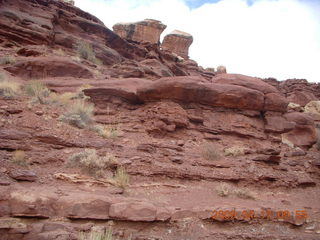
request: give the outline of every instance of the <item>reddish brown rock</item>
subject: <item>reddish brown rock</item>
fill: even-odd
[[[190,45],[191,45],[193,41],[193,37],[189,34],[181,31],[176,30],[165,36],[161,45],[161,47],[165,50],[167,50],[177,54],[177,55],[183,57],[181,58],[187,59],[189,58],[188,54]]]
[[[214,83],[227,84],[236,85],[252,89],[263,92],[264,94],[271,93],[279,93],[279,91],[274,87],[258,78],[243,75],[239,74],[220,74],[212,78],[212,82]]]
[[[139,88],[137,92],[139,98],[143,101],[155,101],[163,99],[167,99],[189,103],[197,103],[212,106],[217,106],[229,108],[243,109],[262,110],[264,103],[264,97],[261,92],[243,87],[225,84],[202,84],[198,82],[202,80],[195,77],[174,77],[170,78],[162,78],[143,88]]]
[[[288,102],[285,97],[277,93],[269,93],[265,95],[265,102],[264,109],[270,111],[282,112],[286,112],[287,110]]]
[[[15,217],[25,217],[44,218],[48,218],[53,215],[54,215],[55,211],[54,203],[54,199],[47,196],[42,196],[38,194],[25,191],[16,191],[11,193],[11,197],[9,203],[11,211],[11,215]]]
[[[307,147],[309,147],[313,145],[317,140],[317,132],[314,123],[313,119],[311,117],[304,113],[296,112],[291,112],[293,113],[288,113],[283,116],[289,121],[297,123],[296,124],[295,128],[291,131],[282,135],[284,139],[288,140],[290,142],[296,146]]]
[[[37,180],[37,177],[36,173],[30,170],[26,170],[16,169],[18,170],[14,170],[10,171],[9,176],[14,179],[20,181],[28,181],[33,182]]]
[[[265,129],[266,132],[283,133],[287,132],[295,128],[295,124],[296,123],[288,121],[281,116],[268,116],[268,114],[265,118],[266,122]]]
[[[317,99],[312,92],[302,91],[295,91],[291,93],[287,96],[288,101],[298,104],[302,106],[304,106],[311,101],[316,101]]]
[[[67,217],[71,219],[85,219],[104,220],[109,219],[109,210],[111,203],[103,200],[93,200],[95,201],[90,201],[78,203],[76,203],[69,207]]]
[[[8,71],[20,77],[29,79],[34,78],[59,77],[72,76],[72,77],[93,78],[91,71],[82,65],[72,61],[68,58],[57,57],[53,58],[37,57],[39,58],[28,58],[24,60],[19,61],[15,64],[11,66],[4,68]]]
[[[158,44],[159,42],[161,33],[163,32],[166,27],[167,26],[163,24],[159,21],[151,19],[146,19],[144,20],[139,22],[129,23],[118,23],[113,26],[113,31],[119,35],[121,37],[125,39],[130,40],[137,42],[148,42]]]
[[[121,202],[119,203],[115,203],[111,205],[110,210],[110,217],[121,220],[137,221],[150,222],[154,221],[156,218],[157,211],[156,207],[152,204],[147,202]]]

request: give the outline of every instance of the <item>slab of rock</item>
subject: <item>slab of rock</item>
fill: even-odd
[[[5,68],[8,71],[19,77],[30,79],[33,78],[59,77],[67,77],[69,76],[81,78],[93,78],[93,74],[89,69],[82,65],[72,61],[68,58],[60,57],[49,57],[51,58],[43,57],[39,57],[35,58],[28,58],[24,60],[19,61],[15,64]]]
[[[282,133],[288,132],[294,129],[294,128],[296,124],[294,122],[290,122],[281,116],[267,116],[265,117],[266,123],[265,128],[265,132]]]
[[[119,203],[115,203],[110,206],[110,209],[109,214],[111,218],[113,218],[121,220],[136,221],[151,222],[156,220],[157,210],[157,209],[153,204],[146,202],[121,202]]]
[[[296,112],[292,112],[284,115],[284,116],[287,120],[295,123],[296,125],[294,129],[287,133],[284,133],[282,136],[285,141],[289,141],[291,143],[295,146],[304,147],[311,147],[317,140],[317,131],[315,127],[314,121],[312,117],[305,113]]]
[[[37,176],[36,173],[30,170],[16,169],[11,171],[10,170],[9,176],[14,179],[20,181],[28,181],[33,182],[37,180]]]
[[[215,83],[209,84],[201,83],[202,78],[194,77],[171,77],[169,78],[163,78],[154,82],[147,86],[137,90],[137,94],[140,99],[145,102],[166,99],[188,103],[197,103],[212,106],[241,109],[262,110],[264,107],[264,96],[262,92],[239,86]]]
[[[104,220],[109,219],[109,210],[111,203],[107,201],[101,200],[94,200],[92,201],[83,202],[79,203],[76,203],[71,206],[70,206],[69,210],[67,214],[67,217],[71,219],[89,219]]]
[[[166,27],[167,26],[163,24],[159,21],[151,19],[145,19],[145,20],[137,22],[129,23],[118,23],[113,26],[113,31],[121,37],[125,39],[130,40],[137,42],[149,42],[154,44],[158,44],[159,42],[161,33],[163,32]]]
[[[265,82],[258,78],[248,76],[239,74],[220,74],[212,78],[212,82],[215,83],[228,84],[240,86],[260,91],[266,94],[269,93],[279,93],[279,91],[273,86]]]
[[[190,45],[191,45],[193,41],[193,37],[189,34],[178,30],[174,30],[174,31],[164,37],[161,47],[165,50],[168,50],[180,56],[185,59],[189,58],[188,54]]]
[[[9,205],[11,210],[11,215],[15,217],[25,217],[44,218],[48,218],[56,213],[55,209],[55,205],[56,199],[43,195],[39,193],[34,193],[26,191],[14,191],[16,192],[11,192],[9,201]]]

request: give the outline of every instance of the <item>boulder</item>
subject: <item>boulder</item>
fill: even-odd
[[[191,45],[193,41],[193,37],[189,34],[181,31],[175,30],[174,31],[164,37],[161,47],[165,50],[171,51],[172,52],[185,59],[189,58],[188,54],[190,45]]]
[[[147,42],[155,44],[159,43],[161,33],[163,32],[166,27],[167,26],[163,24],[159,21],[151,19],[145,19],[145,20],[137,22],[129,23],[118,23],[113,26],[113,31],[121,37],[125,39],[137,42]]]
[[[312,101],[308,103],[304,108],[304,112],[311,116],[315,120],[316,120],[320,121],[320,101]]]

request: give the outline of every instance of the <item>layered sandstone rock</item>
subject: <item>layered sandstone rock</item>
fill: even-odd
[[[276,89],[260,80],[242,75],[226,75],[222,77],[213,78],[213,83],[205,83],[202,78],[196,77],[173,77],[163,78],[143,88],[138,89],[137,92],[138,97],[143,101],[155,101],[163,99],[167,99],[189,103],[197,103],[211,106],[238,109],[246,109],[262,111],[268,111],[285,112],[288,104],[286,100]]]
[[[293,122],[296,124],[294,129],[291,131],[282,135],[284,139],[288,141],[294,145],[294,146],[305,147],[309,147],[316,143],[317,139],[317,133],[313,119],[305,113],[296,112],[292,112],[284,115],[284,116],[288,121]]]
[[[162,46],[163,49],[168,50],[174,53],[175,53],[185,59],[188,59],[189,48],[193,41],[193,37],[189,34],[181,31],[175,30],[169,34],[165,36],[161,46]]]
[[[113,31],[119,35],[121,37],[125,39],[137,42],[147,42],[155,44],[159,43],[161,33],[163,32],[166,27],[167,26],[163,24],[159,21],[151,19],[145,19],[145,20],[137,22],[131,23],[118,23],[113,26]]]

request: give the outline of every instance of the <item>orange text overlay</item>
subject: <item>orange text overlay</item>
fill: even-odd
[[[215,210],[212,212],[212,216],[211,218],[215,220],[251,220],[256,219],[277,220],[288,220],[293,218],[297,220],[305,220],[309,217],[306,210],[298,210],[291,212],[288,210],[280,210],[276,211],[268,210],[262,210],[258,211],[252,210],[243,210],[239,211],[233,210]]]

